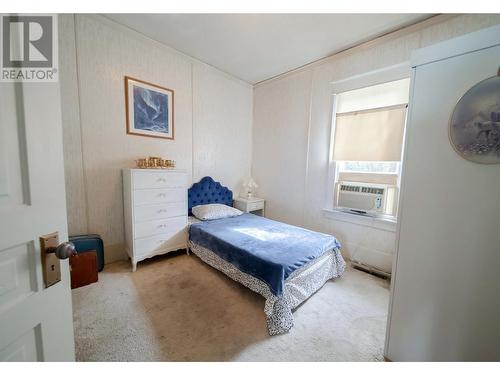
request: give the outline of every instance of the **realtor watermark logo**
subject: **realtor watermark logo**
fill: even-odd
[[[57,31],[57,16],[53,15],[1,15],[1,38],[0,81],[7,82],[58,82],[58,54]]]

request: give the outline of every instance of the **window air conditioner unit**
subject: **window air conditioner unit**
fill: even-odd
[[[348,210],[354,212],[362,214],[370,213],[385,214],[390,215],[394,214],[394,204],[395,198],[391,195],[396,193],[396,187],[390,185],[374,184],[355,182],[346,182],[340,181],[338,184],[337,206]]]

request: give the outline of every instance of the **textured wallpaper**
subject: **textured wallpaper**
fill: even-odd
[[[344,253],[347,257],[358,256],[390,272],[395,244],[395,230],[380,229],[327,218],[321,210],[326,207],[329,149],[332,106],[332,82],[408,61],[413,50],[500,23],[500,14],[476,15],[444,15],[435,17],[322,60],[307,67],[257,85],[254,89],[254,109],[252,174],[261,187],[260,192],[267,200],[266,215],[280,220],[338,236],[344,246]]]
[[[62,96],[66,181],[69,233],[99,233],[105,242],[107,262],[124,257],[123,246],[124,241],[123,202],[121,169],[134,166],[134,159],[152,155],[175,160],[179,169],[187,170],[189,176],[196,180],[205,175],[210,175],[227,185],[237,193],[243,180],[249,176],[251,159],[251,135],[253,99],[252,87],[247,84],[100,16],[60,16],[61,89]],[[127,135],[125,127],[124,74],[175,90],[175,141]]]

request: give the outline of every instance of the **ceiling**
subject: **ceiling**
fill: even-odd
[[[424,14],[107,14],[106,17],[135,30],[155,40],[202,61],[245,81],[254,84],[291,70],[376,37],[432,16]]]

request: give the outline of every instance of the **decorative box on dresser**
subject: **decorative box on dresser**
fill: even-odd
[[[154,256],[181,249],[187,249],[187,172],[180,170],[132,169],[123,169],[124,208],[125,224],[126,249],[131,261],[134,272],[138,262]]]

